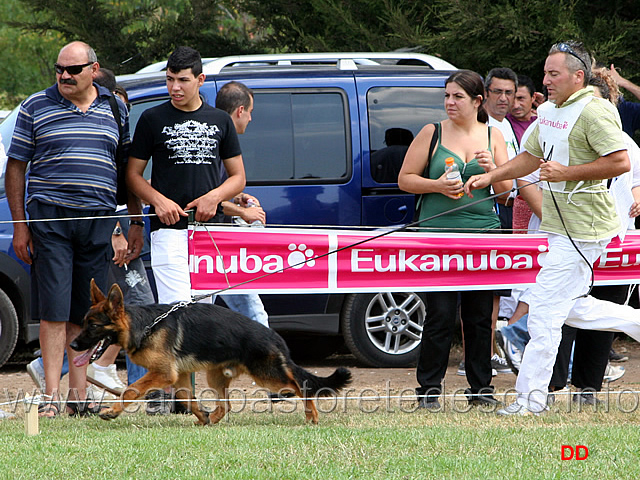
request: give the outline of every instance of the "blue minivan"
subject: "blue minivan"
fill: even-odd
[[[373,53],[270,55],[223,57],[204,64],[206,80],[200,92],[204,100],[213,105],[219,87],[232,80],[243,82],[255,92],[253,118],[245,134],[240,136],[247,181],[246,191],[260,199],[269,224],[371,227],[406,224],[412,220],[414,197],[397,189],[397,174],[408,145],[423,126],[446,118],[443,106],[445,80],[456,67],[437,58],[421,54]],[[300,345],[304,354],[322,356],[332,353],[345,344],[358,359],[368,365],[382,367],[407,366],[416,361],[426,308],[423,295],[415,292],[379,292],[381,293],[262,295],[271,326],[285,337],[295,351]],[[0,365],[7,359],[19,338],[27,342],[37,339],[37,323],[30,319],[28,270],[12,256],[10,223],[0,223]],[[163,72],[127,75],[117,79],[127,90],[130,98],[132,131],[142,111],[168,99]],[[0,126],[3,143],[7,149],[15,120],[15,110]],[[11,220],[3,187],[0,191],[0,221]],[[384,322],[390,316],[402,322]],[[390,324],[400,324],[402,328],[390,329]]]

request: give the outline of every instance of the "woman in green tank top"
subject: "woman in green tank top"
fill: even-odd
[[[416,137],[409,148],[398,178],[399,187],[405,191],[422,195],[419,219],[427,218],[490,195],[489,189],[475,193],[473,200],[463,195],[463,183],[446,177],[445,159],[452,157],[461,174],[463,182],[472,175],[490,171],[508,161],[505,141],[500,131],[486,126],[488,116],[483,107],[484,89],[482,78],[475,72],[460,70],[451,75],[445,83],[445,99],[444,104],[448,119],[437,125],[427,124]],[[493,291],[427,292],[427,317],[425,321],[417,370],[417,379],[420,385],[415,391],[422,396],[419,406],[439,410],[438,396],[442,393],[442,382],[446,371],[459,303],[465,341],[465,360],[466,374],[470,387],[465,392],[471,404],[496,404],[491,384],[491,315],[493,307]],[[493,207],[493,202],[486,201],[424,223],[431,231],[484,232],[501,227]],[[493,190],[508,192],[512,186],[510,181],[493,184]],[[429,159],[429,146],[437,128],[437,148]]]

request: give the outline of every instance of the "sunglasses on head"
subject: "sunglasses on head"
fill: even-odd
[[[576,58],[583,64],[585,68],[585,72],[589,71],[589,70],[586,63],[585,62],[568,44],[564,43],[560,43],[556,46],[558,50],[558,51],[569,54]]]
[[[89,62],[81,65],[77,65],[63,66],[58,64],[54,64],[55,72],[58,74],[62,74],[66,71],[71,75],[76,75],[82,72],[82,70],[86,67],[94,64],[96,62]]]

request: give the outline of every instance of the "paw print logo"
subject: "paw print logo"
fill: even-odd
[[[302,263],[314,256],[314,252],[312,249],[308,249],[306,245],[304,244],[297,245],[292,243],[287,247],[291,252],[287,258],[288,265],[295,269],[299,269],[307,265],[311,267],[315,266],[315,260],[310,260],[305,263]]]

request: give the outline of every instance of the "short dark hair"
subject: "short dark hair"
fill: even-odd
[[[518,87],[526,87],[529,92],[531,96],[533,96],[536,90],[533,80],[529,77],[525,75],[519,75],[517,76],[518,82]]]
[[[96,74],[94,81],[97,84],[106,88],[111,92],[115,91],[116,85],[116,78],[114,72],[106,68],[101,67]]]
[[[488,114],[484,106],[485,90],[481,76],[476,72],[469,70],[458,70],[451,75],[445,82],[445,86],[452,82],[456,83],[458,85],[472,98],[480,97],[481,101],[477,114],[477,120],[482,123],[486,123],[488,120]]]
[[[493,78],[504,79],[514,81],[516,91],[518,87],[518,77],[512,69],[505,67],[498,67],[490,70],[485,79],[484,88],[486,89],[490,88]]]
[[[223,110],[230,114],[232,114],[238,107],[243,106],[247,109],[250,107],[253,96],[253,91],[241,82],[231,81],[221,87],[217,94],[215,104],[216,108]]]
[[[202,62],[200,54],[198,51],[190,47],[182,46],[178,47],[172,52],[167,61],[167,69],[173,73],[177,73],[182,70],[190,68],[194,76],[199,76],[202,72]]]

